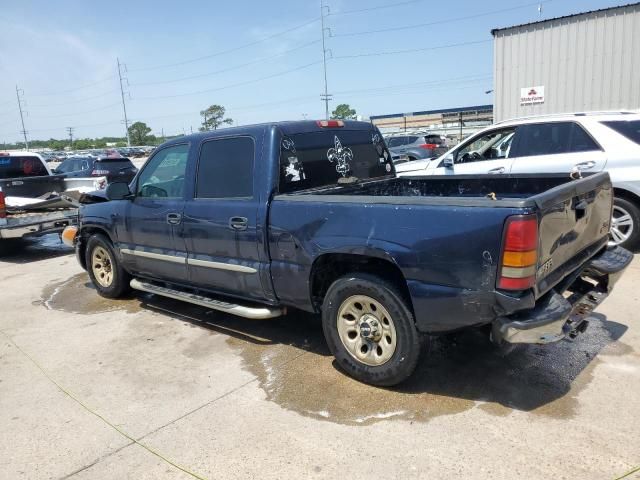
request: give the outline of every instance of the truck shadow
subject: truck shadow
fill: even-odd
[[[14,239],[0,240],[0,262],[5,262],[17,264],[22,264],[59,257],[73,253],[73,249],[63,244],[57,234],[49,234],[41,237],[28,239]]]
[[[142,307],[230,337],[230,344],[238,348],[247,366],[258,378],[269,399],[287,408],[321,419],[342,419],[347,423],[362,424],[345,404],[358,404],[366,412],[366,402],[386,405],[410,419],[426,419],[439,414],[453,413],[472,408],[479,402],[505,407],[499,412],[495,409],[490,413],[507,414],[510,410],[533,411],[552,416],[570,415],[575,403],[575,395],[591,380],[590,365],[602,350],[622,337],[628,327],[597,313],[592,314],[587,332],[574,339],[548,345],[516,345],[498,347],[489,341],[486,330],[472,329],[453,334],[429,338],[425,343],[422,357],[413,376],[397,387],[385,389],[368,386],[352,380],[339,370],[325,343],[319,317],[295,310],[282,318],[261,321],[242,319],[164,298],[148,296],[142,298]],[[616,343],[607,349],[607,354],[619,354],[630,348]],[[371,415],[357,418],[382,419],[380,412],[372,411]]]

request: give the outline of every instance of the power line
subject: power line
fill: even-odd
[[[43,96],[56,96],[67,93],[72,93],[82,89],[91,87],[99,84],[104,83],[115,78],[116,78],[115,74],[95,82],[75,87],[71,89],[58,91],[54,92],[30,94],[32,96],[38,97]]]
[[[175,83],[219,74],[234,70],[280,57],[297,50],[316,44],[320,43],[320,40],[315,40],[277,54],[267,57],[260,58],[246,63],[231,67],[211,72],[191,76],[183,77],[177,79],[152,82],[136,83],[131,84],[131,86],[145,86]]]
[[[161,96],[143,97],[136,97],[135,100],[153,100],[169,98],[175,98],[195,95],[223,90],[255,83],[280,76],[297,71],[302,70],[321,63],[323,62],[321,60],[290,69],[266,76],[242,82],[227,85],[220,87],[179,94]]]
[[[402,6],[419,2],[423,1],[425,0],[408,0],[404,1],[395,3],[372,7],[365,8],[361,9],[338,11],[333,13],[329,13],[329,15],[347,15],[356,13],[360,13],[390,8],[395,7]]]
[[[417,24],[397,27],[392,27],[381,29],[331,35],[334,37],[343,37],[358,36],[379,33],[383,33],[395,31],[420,28],[471,19],[512,11],[551,2],[552,0],[543,0],[512,7],[495,10],[472,15],[463,16]]]
[[[404,84],[389,85],[382,87],[377,87],[366,89],[359,89],[340,91],[336,92],[336,94],[347,94],[378,91],[387,92],[392,89],[399,88],[407,88],[445,84],[469,81],[478,81],[485,80],[493,76],[489,74],[476,75],[457,77],[422,82],[415,82]]]
[[[101,94],[89,97],[80,98],[59,103],[42,105],[29,105],[32,107],[43,108],[47,108],[61,106],[65,106],[70,104],[79,103],[83,103],[87,101],[108,96],[113,94],[119,92],[119,89],[113,89],[115,90],[110,90]]]
[[[492,40],[481,40],[477,41],[474,41],[443,45],[438,46],[421,48],[400,50],[383,52],[377,52],[333,57],[335,60],[344,59],[378,56],[401,54],[407,53],[411,53],[434,50],[450,48],[487,43],[492,42]]]
[[[68,117],[85,114],[87,113],[91,113],[104,110],[120,105],[120,102],[117,102],[104,106],[93,109],[82,111],[56,115],[32,116],[32,118],[45,119],[50,119],[57,118]]]
[[[220,51],[207,55],[194,58],[173,63],[131,69],[132,72],[137,71],[144,71],[160,69],[173,67],[196,62],[233,52],[259,44],[274,38],[278,37],[307,26],[318,21],[319,17],[288,29],[269,35],[258,40],[235,47],[225,50]]]

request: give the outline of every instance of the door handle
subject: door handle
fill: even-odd
[[[586,162],[581,162],[574,165],[574,169],[575,168],[581,171],[583,170],[587,170],[592,168],[596,165],[596,161],[584,161]]]
[[[172,225],[176,225],[180,224],[182,219],[182,215],[178,213],[168,213],[166,217],[166,220],[168,224]]]
[[[229,227],[233,229],[233,230],[240,231],[246,230],[248,225],[248,219],[245,217],[234,216],[229,219]]]
[[[505,169],[505,167],[496,167],[498,168],[491,169],[487,172],[489,173],[494,174],[499,174],[504,173]]]

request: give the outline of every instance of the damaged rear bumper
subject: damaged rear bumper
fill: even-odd
[[[565,297],[562,291],[552,290],[536,302],[534,308],[511,315],[498,317],[492,324],[492,340],[496,342],[545,344],[558,341],[568,336],[573,337],[585,330],[588,325],[586,318],[607,296],[633,258],[630,252],[620,247],[613,247],[607,249],[587,262],[574,276],[575,280],[565,289],[571,294]]]

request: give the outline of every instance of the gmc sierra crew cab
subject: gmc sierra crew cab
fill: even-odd
[[[474,326],[487,326],[494,342],[546,344],[577,335],[587,327],[586,315],[606,297],[633,256],[621,247],[607,247],[612,205],[612,185],[606,172],[578,180],[565,175],[396,177],[391,156],[378,129],[369,123],[345,121],[299,121],[246,126],[196,134],[169,141],[157,149],[130,184],[110,183],[103,200],[81,206],[78,227],[68,227],[63,237],[75,245],[77,256],[100,294],[111,299],[123,296],[131,288],[254,319],[277,317],[291,308],[321,313],[324,336],[341,369],[362,382],[385,386],[397,384],[413,373],[421,350],[420,334],[438,334]]]

